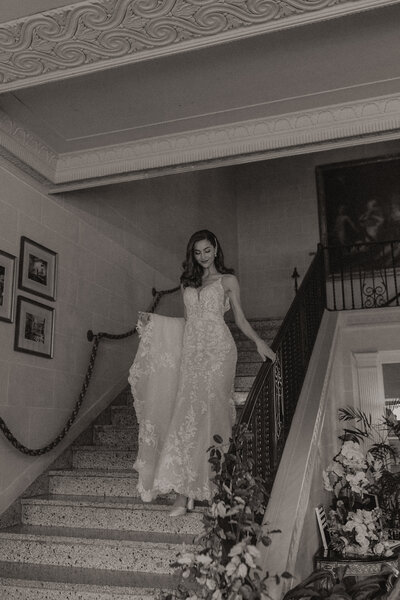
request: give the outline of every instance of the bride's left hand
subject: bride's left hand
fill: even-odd
[[[276,354],[275,353],[268,345],[264,340],[260,340],[256,342],[256,344],[257,350],[264,362],[267,358],[269,359],[273,362],[275,362],[276,358]]]

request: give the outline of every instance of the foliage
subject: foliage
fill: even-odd
[[[388,528],[400,527],[400,473],[392,470],[397,461],[397,454],[389,443],[388,436],[391,435],[400,439],[400,423],[390,411],[382,417],[382,423],[373,424],[370,417],[360,410],[352,407],[347,407],[339,410],[339,418],[343,421],[355,423],[355,427],[344,429],[344,435],[340,436],[342,440],[350,439],[361,444],[368,443],[368,452],[379,467],[380,475],[371,486],[371,493],[377,496],[379,506],[382,512],[383,525]]]
[[[277,531],[264,531],[262,520],[266,507],[267,492],[262,480],[253,474],[253,461],[245,455],[245,446],[251,436],[243,426],[234,433],[229,449],[225,448],[221,436],[214,436],[215,444],[209,448],[209,459],[214,473],[213,480],[215,491],[210,506],[203,515],[205,532],[196,539],[197,546],[196,551],[181,554],[174,565],[180,569],[182,577],[187,583],[186,587],[182,585],[172,597],[210,600],[259,600],[263,594],[268,596],[267,583],[269,573],[262,576],[260,567],[256,564],[260,555],[257,545],[261,543],[268,547],[271,543],[271,535]],[[283,573],[280,577],[290,577],[289,573]]]
[[[331,549],[345,556],[351,555],[366,556],[370,555],[381,556],[388,556],[392,554],[381,527],[382,510],[377,508],[376,501],[385,503],[384,492],[392,475],[389,470],[394,458],[394,452],[385,437],[387,429],[377,425],[373,425],[370,417],[358,409],[346,408],[339,411],[340,420],[356,422],[353,428],[345,428],[344,433],[340,438],[342,442],[341,448],[323,473],[324,485],[325,489],[334,493],[335,498],[328,515],[328,521],[330,538],[329,545]]]
[[[392,595],[391,591],[395,579],[395,575],[391,569],[386,568],[376,575],[367,576],[358,581],[353,577],[347,577],[342,574],[338,577],[331,571],[315,571],[305,580],[291,590],[284,596],[283,600],[396,600],[396,595]],[[394,594],[397,592],[393,590]]]

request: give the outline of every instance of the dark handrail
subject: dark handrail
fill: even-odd
[[[122,334],[113,334],[102,332],[95,334],[90,330],[87,333],[88,340],[93,342],[92,350],[87,370],[81,390],[77,401],[64,427],[60,432],[50,443],[43,447],[34,449],[28,447],[23,444],[15,437],[6,424],[4,420],[0,417],[0,429],[7,439],[17,450],[26,455],[33,456],[38,456],[47,453],[56,447],[65,437],[75,421],[79,412],[90,382],[97,354],[98,346],[102,339],[117,340],[123,339],[133,335],[138,331],[135,327]],[[166,295],[174,293],[180,289],[180,286],[162,291],[156,291],[153,287],[152,292],[154,299],[148,311],[152,314],[156,309],[162,297]]]
[[[320,246],[307,272],[271,346],[278,357],[274,365],[269,361],[262,365],[256,377],[247,399],[239,420],[239,424],[246,424],[252,435],[247,444],[246,451],[252,457],[257,475],[261,476],[270,487],[279,462],[297,403],[326,303],[326,295],[323,250]]]

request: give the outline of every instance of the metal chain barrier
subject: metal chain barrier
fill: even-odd
[[[4,421],[0,416],[0,429],[9,442],[19,451],[24,454],[31,456],[37,456],[45,454],[54,449],[65,437],[75,421],[87,392],[90,383],[97,354],[99,344],[102,339],[119,340],[127,338],[135,334],[137,330],[135,326],[133,329],[121,334],[113,334],[102,332],[95,334],[90,329],[87,333],[88,341],[93,343],[88,366],[80,394],[71,414],[63,429],[60,432],[49,444],[41,448],[32,449],[21,443],[12,433]],[[147,312],[154,313],[162,297],[166,295],[174,293],[180,289],[179,286],[168,290],[156,291],[153,287],[152,294],[154,299],[150,308]]]

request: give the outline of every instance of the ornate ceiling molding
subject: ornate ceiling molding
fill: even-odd
[[[0,110],[0,145],[9,153],[15,156],[17,160],[28,165],[47,179],[51,181],[55,180],[58,156],[42,139],[25,128],[19,123],[9,117],[5,112]]]
[[[212,0],[96,0],[87,1],[2,24],[0,28],[0,92],[24,87],[164,55],[241,38],[361,11],[399,3],[400,0],[220,0],[216,2]]]
[[[175,135],[148,139],[116,146],[100,148],[92,151],[82,151],[60,155],[57,164],[55,182],[59,183],[91,178],[104,177],[121,173],[146,171],[209,161],[242,162],[250,160],[252,155],[262,154],[266,158],[282,154],[305,153],[338,145],[361,143],[371,136],[376,141],[400,136],[400,93],[380,98],[342,104],[260,119],[241,122],[227,126],[214,127]]]
[[[58,187],[54,191],[70,188],[104,184],[125,179],[141,178],[175,172],[284,156],[396,138],[400,138],[400,93],[378,98],[340,104],[221,126],[100,148],[57,155],[41,140],[7,117],[4,113],[0,113],[0,144],[8,151],[37,171]]]

